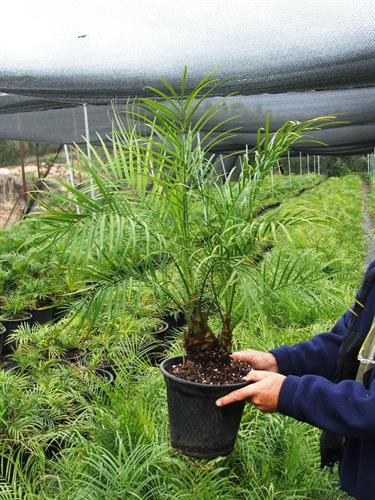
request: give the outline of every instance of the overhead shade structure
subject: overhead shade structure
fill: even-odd
[[[272,0],[234,0],[230,2],[219,0],[172,0],[125,2],[118,0],[65,1],[52,6],[47,0],[23,2],[21,17],[18,3],[8,3],[0,8],[3,22],[0,34],[0,91],[13,95],[0,95],[0,138],[19,139],[41,142],[82,143],[88,129],[91,142],[96,142],[99,133],[104,138],[111,130],[113,117],[111,103],[115,97],[120,107],[127,98],[153,94],[146,86],[160,87],[160,78],[164,77],[173,85],[179,85],[184,67],[188,68],[188,88],[195,86],[204,75],[216,68],[216,75],[225,80],[217,95],[233,92],[239,95],[226,98],[219,119],[232,113],[240,116],[232,125],[240,127],[239,134],[223,146],[223,150],[235,150],[254,143],[256,130],[264,124],[266,113],[270,114],[273,131],[288,119],[304,120],[319,115],[333,114],[347,123],[334,126],[315,135],[328,145],[323,147],[310,142],[298,145],[297,151],[325,154],[349,154],[371,152],[375,141],[375,7],[372,0]],[[89,128],[85,130],[83,103],[87,103]],[[220,97],[207,99],[207,106]]]
[[[264,125],[267,115],[270,115],[271,130],[275,130],[288,120],[305,120],[318,115],[335,115],[340,123],[313,134],[315,138],[324,142],[326,146],[319,145],[306,141],[295,147],[295,151],[299,151],[316,154],[351,154],[372,152],[375,141],[375,88],[358,88],[341,90],[294,92],[279,94],[266,94],[247,96],[234,96],[225,98],[215,97],[207,99],[202,106],[196,119],[215,102],[223,109],[210,125],[215,125],[219,120],[236,115],[235,122],[226,124],[223,128],[239,127],[239,133],[229,141],[222,145],[223,150],[231,151],[254,145],[256,140],[256,130]],[[68,104],[67,108],[62,101],[47,101],[39,99],[19,96],[0,96],[0,137],[8,139],[19,139],[36,142],[69,143],[85,143],[84,111],[82,106]],[[90,141],[95,143],[99,136],[105,139],[111,132],[114,117],[113,110],[117,109],[120,113],[126,104],[122,99],[115,104],[111,103],[107,105],[87,105]]]
[[[234,91],[244,95],[258,93],[375,85],[374,59],[375,55],[375,8],[372,0],[250,0],[232,0],[227,2],[220,0],[138,0],[134,2],[119,0],[68,0],[51,4],[48,0],[23,1],[21,16],[19,2],[6,2],[1,7],[2,27],[0,31],[0,92],[87,102],[91,99],[132,96],[150,93],[145,86],[158,84],[160,77],[165,77],[173,84],[177,84],[186,65],[189,72],[189,87],[194,86],[208,71],[218,68],[217,76],[229,79],[222,88],[223,92]]]
[[[58,100],[54,100],[42,99],[28,96],[0,93],[0,113],[11,113],[42,110],[64,108],[77,106],[77,102],[71,103]]]

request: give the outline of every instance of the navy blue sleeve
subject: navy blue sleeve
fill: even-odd
[[[320,376],[306,375],[300,377],[289,375],[284,381],[280,392],[278,404],[278,411],[293,418],[309,423],[322,429],[355,439],[375,440],[375,379],[367,390],[359,381],[345,380],[336,384]]]
[[[352,313],[348,310],[338,321],[329,333],[323,333],[318,335],[307,341],[301,342],[292,346],[282,346],[271,351],[277,360],[280,373],[287,375],[295,375],[314,374],[323,376],[327,378],[331,378],[335,372],[338,353],[343,339],[348,330],[349,323]]]

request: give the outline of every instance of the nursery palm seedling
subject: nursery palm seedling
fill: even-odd
[[[235,298],[241,291],[241,282],[251,279],[257,256],[275,240],[277,232],[311,217],[300,210],[280,210],[257,218],[255,214],[260,188],[279,158],[306,133],[330,121],[332,117],[317,118],[304,122],[288,122],[272,135],[267,122],[263,132],[258,132],[258,143],[252,155],[242,155],[240,178],[234,182],[229,171],[225,183],[214,167],[211,151],[217,149],[236,132],[230,128],[230,117],[218,122],[210,129],[209,122],[223,110],[223,101],[212,105],[199,114],[199,108],[206,97],[217,90],[220,82],[211,76],[206,77],[190,94],[186,95],[187,76],[185,71],[179,93],[165,81],[166,92],[154,88],[155,94],[163,100],[143,99],[139,101],[140,110],[129,109],[127,126],[119,119],[112,138],[112,152],[103,141],[104,161],[93,148],[95,162],[87,163],[85,173],[95,188],[95,198],[89,197],[89,188],[78,190],[66,184],[70,196],[51,193],[47,211],[40,214],[39,221],[51,224],[41,229],[50,239],[64,237],[71,250],[68,254],[75,258],[80,253],[94,279],[102,278],[102,285],[112,284],[129,277],[147,281],[167,295],[177,308],[185,312],[189,326],[185,339],[185,346],[189,359],[201,363],[214,359],[228,361],[233,329],[236,323]],[[210,314],[219,314],[222,320],[222,331],[215,335],[209,324]],[[74,208],[73,203],[81,207],[79,215]],[[149,129],[147,137],[139,132]],[[168,279],[171,274],[177,278]]]
[[[177,309],[185,313],[187,324],[184,340],[186,357],[168,365],[167,371],[190,381],[205,384],[239,384],[250,367],[231,362],[230,356],[233,331],[239,320],[240,303],[244,301],[244,284],[256,287],[259,282],[258,264],[262,254],[271,248],[280,233],[288,233],[288,227],[314,219],[315,215],[301,210],[280,209],[257,216],[256,209],[261,185],[278,161],[303,135],[332,121],[333,117],[319,117],[304,122],[290,121],[272,134],[267,120],[264,130],[258,132],[257,145],[251,153],[242,154],[239,177],[234,180],[233,172],[226,173],[225,178],[216,170],[212,151],[224,149],[236,131],[230,127],[231,117],[217,121],[225,101],[219,101],[201,111],[201,106],[206,97],[218,90],[220,82],[211,75],[205,77],[191,93],[187,95],[187,75],[185,71],[179,92],[163,80],[165,90],[153,89],[157,99],[140,98],[139,107],[127,109],[127,121],[119,118],[112,136],[112,152],[102,141],[104,160],[93,150],[93,161],[81,154],[86,163],[87,188],[79,190],[67,185],[69,196],[51,194],[51,200],[39,220],[45,223],[45,234],[55,240],[63,238],[74,259],[83,254],[83,260],[94,276],[112,276],[115,282],[114,268],[121,275],[148,282],[157,290],[168,296]],[[212,316],[220,317],[221,329],[215,332],[210,322]],[[209,126],[214,117],[215,125]],[[80,206],[79,214],[74,206]]]

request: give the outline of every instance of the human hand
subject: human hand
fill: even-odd
[[[277,361],[274,355],[268,352],[263,352],[252,349],[248,349],[243,351],[232,353],[231,357],[234,361],[238,361],[247,363],[251,365],[253,369],[258,370],[263,370],[278,373],[279,371]]]
[[[216,405],[220,407],[236,402],[247,400],[252,402],[257,408],[263,412],[273,412],[277,410],[280,391],[283,383],[286,377],[285,376],[274,372],[253,370],[243,378],[253,383],[238,390],[232,392],[216,401]]]

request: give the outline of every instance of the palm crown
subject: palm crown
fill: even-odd
[[[256,287],[256,264],[264,248],[271,244],[278,232],[309,217],[300,211],[280,210],[258,217],[256,211],[258,194],[263,181],[281,157],[307,132],[328,124],[334,117],[320,117],[303,122],[289,121],[271,135],[268,121],[258,135],[257,145],[251,153],[246,152],[240,156],[240,167],[235,180],[231,171],[223,178],[223,171],[218,171],[212,151],[219,150],[237,131],[231,127],[231,118],[219,119],[225,98],[207,106],[205,99],[218,90],[219,80],[208,74],[190,94],[186,95],[187,74],[185,71],[179,92],[163,80],[164,90],[154,89],[156,99],[140,98],[136,106],[128,106],[125,118],[117,116],[109,148],[102,139],[103,158],[92,148],[93,158],[89,159],[81,150],[87,185],[78,189],[66,184],[67,195],[51,194],[44,211],[37,215],[48,238],[69,251],[70,259],[83,263],[118,303],[123,300],[118,293],[124,278],[149,282],[157,292],[167,295],[178,309],[185,312],[189,325],[184,337],[188,357],[200,363],[213,354],[219,360],[228,359],[235,325],[243,296],[243,284],[251,282]],[[218,315],[222,325],[219,332],[213,332],[209,324],[210,314]],[[89,304],[93,310],[109,302],[97,296]]]

